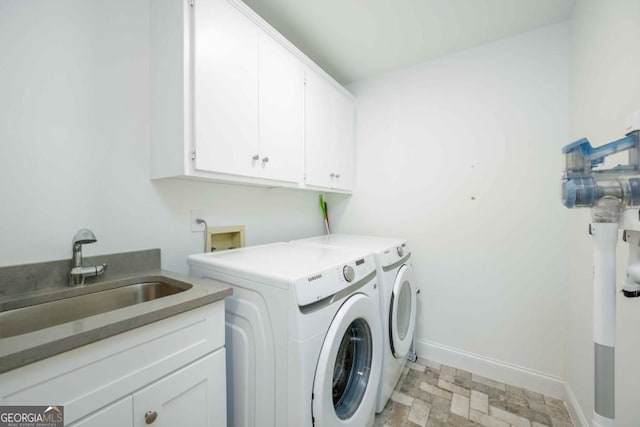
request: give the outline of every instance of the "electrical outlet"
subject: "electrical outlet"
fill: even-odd
[[[196,221],[199,217],[201,219],[205,219],[204,216],[204,212],[201,210],[200,210],[195,209],[191,210],[191,231],[194,232],[200,232],[204,231],[204,229],[205,225],[197,223]]]

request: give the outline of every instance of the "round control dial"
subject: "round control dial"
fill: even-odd
[[[400,257],[402,257],[404,254],[404,249],[400,246],[397,247],[397,252]]]
[[[346,281],[349,282],[353,281],[355,277],[355,272],[352,266],[346,265],[343,268],[343,275]]]

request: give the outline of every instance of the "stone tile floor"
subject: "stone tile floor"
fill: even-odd
[[[516,426],[531,427],[572,427],[573,425],[563,401],[476,375],[466,371],[434,363],[420,358],[417,363],[409,362],[402,375],[391,398],[382,413],[377,415],[373,427],[408,427],[423,426],[434,427],[447,426],[464,427],[471,426],[504,427]]]

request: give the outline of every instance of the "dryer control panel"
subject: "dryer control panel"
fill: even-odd
[[[385,249],[380,255],[381,265],[383,268],[388,267],[408,257],[411,253],[408,246],[406,242],[399,245]]]
[[[331,297],[344,289],[360,284],[361,281],[366,279],[371,280],[375,279],[375,271],[376,267],[373,255],[366,256],[349,260],[333,267],[296,280],[295,286],[298,305],[302,307],[322,300]]]

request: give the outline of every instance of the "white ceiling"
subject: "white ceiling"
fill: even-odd
[[[568,19],[572,12],[575,0],[243,0],[254,10],[336,79],[344,84],[368,78],[382,73],[528,31]]]

